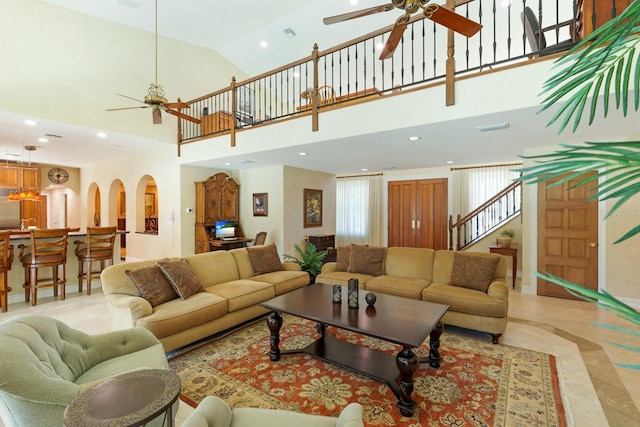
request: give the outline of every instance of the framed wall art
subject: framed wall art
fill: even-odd
[[[268,216],[268,193],[253,193],[253,216]]]
[[[303,202],[304,228],[311,227],[322,227],[322,190],[304,189]]]

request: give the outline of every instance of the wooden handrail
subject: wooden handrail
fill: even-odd
[[[507,199],[508,195],[514,193],[517,188],[522,186],[521,182],[517,181],[510,184],[502,190],[465,216],[458,215],[454,224],[453,220],[453,216],[449,215],[449,249],[453,251],[454,245],[454,238],[453,231],[456,230],[455,246],[456,250],[460,250],[477,240],[503,222],[520,212],[521,201],[517,208],[514,204],[514,209],[510,214],[508,208],[505,217],[496,222],[490,222],[490,225],[483,229],[471,240],[467,241],[467,224],[473,227],[473,220],[481,214],[490,211],[494,214],[497,210],[491,211],[491,208],[497,204],[503,199]],[[464,243],[461,241],[461,234],[465,236]],[[475,224],[478,225],[480,220],[478,219]]]

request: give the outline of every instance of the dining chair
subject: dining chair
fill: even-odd
[[[264,245],[264,244],[266,240],[267,232],[262,231],[258,233],[257,234],[254,240],[254,246],[260,245]]]
[[[58,296],[58,288],[60,288],[61,299],[65,300],[67,244],[69,229],[64,227],[57,229],[35,229],[30,231],[30,245],[21,244],[17,246],[20,250],[19,257],[25,271],[25,282],[23,286],[25,290],[25,302],[31,301],[32,306],[37,305],[37,289],[47,287],[53,287],[54,298]],[[52,268],[52,278],[39,278],[39,272],[40,268]]]
[[[78,240],[74,241],[75,246],[75,252],[78,262],[78,293],[82,292],[83,286],[83,280],[86,279],[87,285],[87,295],[91,295],[91,282],[92,278],[98,278],[100,274],[105,267],[108,261],[113,266],[114,252],[114,246],[117,229],[116,225],[111,227],[87,227],[87,233],[86,240]],[[99,270],[93,270],[93,262],[100,262]]]
[[[8,285],[8,272],[11,270],[14,256],[13,245],[10,244],[11,231],[0,231],[0,304],[2,312],[6,312],[8,309],[8,294],[12,289]]]
[[[526,37],[532,51],[532,57],[544,56],[568,50],[577,43],[577,37],[575,33],[576,23],[575,19],[564,21],[544,28],[540,28],[540,24],[534,11],[530,7],[526,7],[521,14]],[[569,25],[571,38],[553,45],[547,45],[547,41],[544,33],[550,31],[559,29]]]

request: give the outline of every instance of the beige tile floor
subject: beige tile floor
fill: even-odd
[[[621,349],[608,343],[612,341],[638,346],[640,342],[639,338],[597,326],[591,323],[595,321],[629,327],[628,323],[590,303],[521,294],[517,287],[510,297],[510,320],[506,331],[501,340],[503,344],[526,348],[552,354],[557,357],[562,384],[566,398],[566,406],[576,427],[629,426],[640,426],[640,372],[614,366],[615,363],[640,363],[640,356],[636,353]],[[109,315],[107,305],[101,292],[95,288],[91,296],[68,293],[65,302],[49,297],[39,298],[37,307],[32,307],[24,303],[11,304],[8,313],[0,313],[0,321],[22,314],[40,314],[60,319],[71,326],[92,334],[109,331]],[[178,427],[192,409],[181,402],[177,417]]]

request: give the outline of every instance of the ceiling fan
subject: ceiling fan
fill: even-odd
[[[148,94],[144,97],[144,101],[126,95],[118,94],[118,95],[147,105],[131,107],[115,108],[107,109],[107,111],[113,111],[144,108],[152,108],[152,118],[154,124],[162,124],[162,119],[161,112],[164,111],[170,114],[190,121],[199,125],[201,120],[183,113],[179,110],[190,108],[189,104],[180,101],[176,102],[169,102],[164,96],[165,92],[163,86],[157,84],[158,64],[158,32],[157,28],[158,24],[158,0],[155,0],[155,83],[150,83],[148,90]]]
[[[328,25],[382,12],[386,12],[397,8],[405,11],[405,14],[398,18],[389,36],[380,56],[381,60],[390,58],[398,45],[407,26],[411,19],[411,15],[420,10],[422,10],[423,19],[427,18],[463,35],[470,37],[476,34],[483,26],[446,8],[438,4],[430,3],[430,0],[392,0],[391,3],[325,18],[323,20],[324,24]],[[455,6],[459,6],[467,3],[473,0],[455,0]]]

